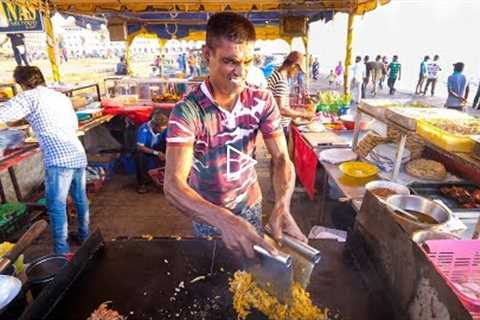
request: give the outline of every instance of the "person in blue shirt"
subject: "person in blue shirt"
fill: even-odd
[[[462,73],[464,69],[464,63],[460,62],[454,64],[454,70],[453,74],[448,77],[447,86],[448,84],[448,97],[444,107],[451,109],[455,109],[463,111],[465,104],[466,104],[469,92],[469,86],[468,82],[466,78]]]
[[[120,61],[116,66],[116,68],[115,75],[127,75],[128,71],[127,65],[124,57],[122,57],[121,56]]]
[[[137,132],[137,149],[135,157],[137,178],[138,187],[137,192],[142,194],[148,192],[147,183],[149,179],[148,170],[151,169],[165,166],[165,157],[168,117],[159,110],[155,110],[149,121],[140,126]]]
[[[420,65],[419,75],[419,79],[417,83],[415,94],[421,94],[422,92],[423,85],[427,76],[427,64],[430,59],[430,58],[428,55],[424,57],[424,58]]]

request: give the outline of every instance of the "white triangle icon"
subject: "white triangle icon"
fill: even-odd
[[[231,181],[238,180],[243,172],[249,169],[257,164],[257,161],[248,155],[229,145],[227,145],[227,181]]]

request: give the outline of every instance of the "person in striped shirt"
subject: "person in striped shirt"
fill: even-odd
[[[268,80],[268,88],[272,93],[279,107],[280,113],[282,117],[281,120],[281,124],[284,129],[284,131],[287,135],[289,125],[292,119],[299,117],[304,119],[311,120],[314,116],[314,114],[303,110],[296,110],[290,107],[289,99],[290,89],[288,82],[288,78],[294,78],[297,74],[300,71],[304,72],[304,66],[303,55],[297,51],[292,51],[287,57],[279,68],[272,73]]]

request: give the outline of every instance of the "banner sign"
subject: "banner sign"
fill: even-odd
[[[8,1],[0,1],[0,33],[10,33],[43,32],[43,22],[42,15],[39,10],[34,10],[36,9],[16,5]]]

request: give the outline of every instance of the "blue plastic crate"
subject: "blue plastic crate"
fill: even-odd
[[[123,168],[125,174],[130,175],[135,174],[136,172],[136,166],[134,157],[131,155],[122,155],[119,160]]]

